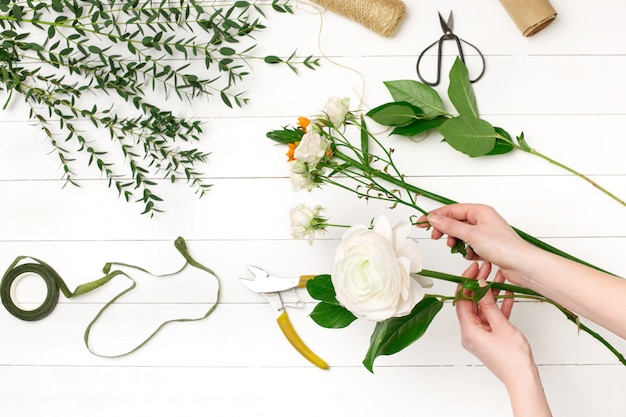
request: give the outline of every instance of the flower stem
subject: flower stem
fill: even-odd
[[[621,205],[626,206],[626,202],[621,199],[614,194],[603,187],[585,175],[545,155],[539,152],[532,148],[528,150],[521,148],[523,150],[531,154],[539,157],[558,167],[563,169],[577,176],[586,181],[609,197],[621,204]]]
[[[581,330],[585,332],[605,346],[623,365],[626,365],[626,357],[614,347],[602,336],[584,324],[580,322],[579,318],[576,314],[550,299],[534,291],[524,287],[504,283],[490,282],[490,288],[498,290],[502,290],[514,293],[513,298],[520,298],[531,299],[542,302],[546,302],[554,306],[565,315],[567,319],[575,324]],[[462,283],[468,280],[468,278],[430,270],[421,270],[418,274],[424,276],[451,282]]]
[[[532,148],[522,139],[518,138],[520,144],[516,143],[512,140],[501,135],[497,135],[497,138],[507,143],[516,149],[517,149],[538,157],[572,174],[584,180],[606,195],[620,204],[626,207],[626,202],[591,179],[587,176],[576,170]]]

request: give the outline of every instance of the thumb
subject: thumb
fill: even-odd
[[[468,224],[449,217],[442,216],[437,214],[430,214],[427,219],[430,225],[441,232],[450,236],[458,238],[467,242],[470,232],[472,226]]]
[[[506,318],[496,303],[493,293],[491,291],[487,291],[487,293],[478,301],[478,305],[483,316],[491,326],[496,325],[506,319]],[[480,279],[478,282],[481,287],[488,285],[484,279]]]

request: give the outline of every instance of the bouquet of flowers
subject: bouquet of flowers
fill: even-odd
[[[356,194],[360,199],[388,201],[392,208],[403,204],[416,212],[405,221],[393,227],[385,216],[377,216],[370,225],[358,224],[349,228],[342,238],[336,252],[332,274],[317,276],[306,284],[310,296],[319,301],[310,316],[315,322],[326,328],[344,328],[358,318],[376,322],[367,353],[363,361],[364,366],[372,372],[376,357],[397,353],[419,339],[425,332],[445,302],[458,300],[467,291],[459,291],[448,296],[427,293],[433,279],[455,282],[467,289],[476,303],[488,290],[503,290],[508,297],[536,300],[552,304],[581,330],[589,334],[605,346],[626,366],[626,358],[599,334],[583,324],[575,314],[549,299],[527,288],[491,281],[487,287],[480,287],[477,281],[442,272],[424,269],[418,245],[408,234],[421,216],[428,213],[418,203],[418,199],[429,199],[442,204],[451,204],[456,202],[409,183],[394,161],[392,149],[387,148],[367,126],[365,116],[349,110],[349,99],[332,97],[321,114],[313,118],[299,118],[297,125],[268,132],[268,138],[288,146],[287,156],[291,164],[291,181],[294,191],[315,189],[330,185]],[[394,94],[399,101],[374,108],[366,115],[378,122],[396,126],[393,132],[411,127],[413,134],[444,125],[455,118],[444,112],[439,98],[430,87],[416,82],[408,82],[410,87]],[[301,205],[291,210],[292,235],[296,238],[306,238],[310,241],[333,225],[322,215],[324,208]],[[493,129],[493,138],[490,150],[483,145],[479,153],[487,154],[497,147],[501,150],[518,146],[527,147],[521,137],[516,144],[502,129]],[[518,229],[513,228],[522,238],[539,247],[577,262],[600,269],[551,246]],[[466,254],[465,242],[459,241],[452,251]],[[463,128],[453,126],[451,136],[443,135],[447,141],[457,133],[462,134]],[[478,124],[475,119],[461,116],[461,122]],[[351,140],[351,130],[356,130],[355,140]],[[476,108],[469,100],[466,108]]]

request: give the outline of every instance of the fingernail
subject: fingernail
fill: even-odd
[[[484,287],[488,286],[488,284],[486,280],[484,279],[480,279],[479,278],[478,283],[480,287]]]
[[[428,216],[428,220],[431,225],[436,225],[440,224],[442,219],[441,216],[440,216],[436,214],[431,214]]]

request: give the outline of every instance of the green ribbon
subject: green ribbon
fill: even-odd
[[[79,285],[74,291],[70,290],[67,285],[57,272],[48,264],[36,258],[28,256],[18,256],[8,268],[0,283],[0,295],[2,303],[9,313],[19,319],[27,321],[35,321],[43,319],[53,311],[58,301],[60,292],[68,299],[94,290],[104,285],[116,276],[121,275],[125,276],[131,281],[131,285],[116,295],[104,305],[87,326],[84,333],[84,343],[88,350],[96,356],[112,358],[124,356],[134,352],[143,346],[159,332],[167,323],[197,321],[208,317],[218,305],[220,296],[220,281],[216,274],[210,269],[193,259],[189,253],[184,239],[180,237],[175,240],[174,245],[186,262],[179,270],[173,273],[162,275],[155,275],[140,267],[123,263],[107,263],[103,268],[104,276],[96,280]],[[194,267],[210,274],[216,279],[217,286],[214,304],[201,317],[171,319],[160,324],[146,339],[130,350],[120,354],[112,355],[104,355],[95,352],[89,344],[89,337],[91,329],[104,312],[120,298],[133,290],[136,286],[136,281],[126,273],[118,269],[113,269],[114,265],[130,268],[158,277],[170,276],[178,274],[188,267]],[[14,282],[25,274],[36,274],[46,283],[47,291],[46,297],[40,306],[32,310],[24,310],[17,306],[13,300],[12,289]],[[33,262],[25,263],[20,263],[28,258]]]

